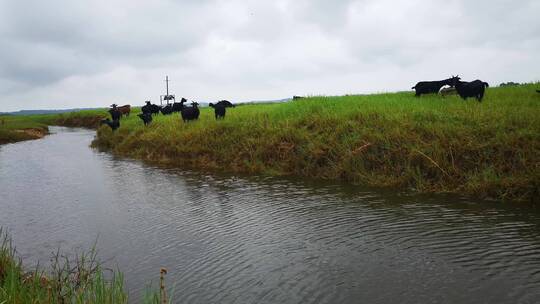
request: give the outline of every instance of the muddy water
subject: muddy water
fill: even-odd
[[[206,174],[149,166],[136,161],[121,159],[88,148],[95,132],[79,129],[51,128],[52,135],[40,140],[0,146],[0,225],[10,229],[18,250],[28,263],[45,262],[58,247],[70,251],[88,248],[96,241],[100,256],[108,265],[120,268],[124,273],[132,302],[137,302],[147,283],[158,280],[160,267],[168,268],[167,284],[175,290],[174,301],[182,303],[540,303],[540,211],[536,207],[492,202],[478,202],[447,196],[415,196],[386,193],[341,184],[314,182],[290,179]]]

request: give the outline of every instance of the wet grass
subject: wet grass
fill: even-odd
[[[202,109],[199,121],[184,124],[177,114],[170,116],[157,116],[149,127],[144,127],[137,116],[122,120],[121,127],[114,133],[107,127],[99,128],[94,145],[121,155],[172,165],[239,172],[304,176],[327,179],[337,179],[365,185],[406,189],[423,192],[453,192],[485,198],[516,200],[532,200],[539,194],[540,180],[540,94],[535,92],[538,83],[523,86],[488,89],[483,103],[464,101],[455,96],[444,97],[430,96],[415,98],[411,92],[335,97],[312,97],[281,104],[247,105],[229,109],[225,121],[215,121],[211,109]]]
[[[53,255],[49,267],[45,268],[38,266],[30,270],[23,267],[21,259],[17,255],[16,251],[8,234],[0,228],[0,303],[11,304],[39,303],[48,304],[64,303],[105,304],[115,304],[128,303],[128,295],[125,290],[123,274],[119,271],[109,270],[104,269],[97,260],[97,254],[94,247],[87,252],[70,257],[62,254],[58,251]],[[156,304],[171,303],[172,299],[162,296],[162,292],[149,287],[143,298],[143,303]]]

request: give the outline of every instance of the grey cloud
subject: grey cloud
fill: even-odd
[[[169,74],[173,80],[172,89],[181,94],[204,100],[226,96],[231,99],[259,99],[280,98],[294,94],[333,94],[407,89],[418,79],[441,78],[453,73],[460,73],[467,77],[484,78],[489,82],[538,80],[540,65],[536,57],[540,50],[540,24],[536,14],[540,9],[539,1],[511,1],[420,0],[402,1],[380,0],[278,0],[274,1],[240,0],[176,1],[169,0],[132,1],[5,0],[0,2],[0,90],[6,99],[0,100],[1,110],[17,109],[21,103],[38,107],[78,107],[104,105],[111,99],[118,103],[154,98],[162,91],[164,74]],[[72,94],[84,94],[85,100],[73,100]]]

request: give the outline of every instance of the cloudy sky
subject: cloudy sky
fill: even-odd
[[[459,74],[465,80],[481,79],[493,85],[506,81],[527,82],[540,80],[540,0],[480,0],[476,1],[456,0],[281,0],[265,1],[235,0],[155,0],[149,1],[119,0],[0,0],[0,111],[105,106],[111,103],[141,105],[147,98],[157,103],[164,90],[164,77],[169,74],[171,92],[200,102],[221,99],[237,101],[280,99],[296,95],[328,95],[407,90],[419,80],[436,80]]]

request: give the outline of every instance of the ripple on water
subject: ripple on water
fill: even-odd
[[[0,223],[12,230],[18,250],[28,259],[47,261],[50,253],[59,245],[65,248],[88,248],[99,234],[98,247],[101,255],[125,271],[128,288],[133,295],[141,293],[150,280],[156,281],[160,267],[168,267],[167,283],[175,286],[175,300],[188,303],[350,303],[489,302],[540,302],[540,213],[532,208],[468,201],[454,197],[404,196],[382,193],[345,185],[269,177],[250,177],[204,174],[143,165],[139,162],[120,159],[87,148],[94,134],[89,131],[52,128],[55,134],[40,140],[1,147],[0,156]]]

